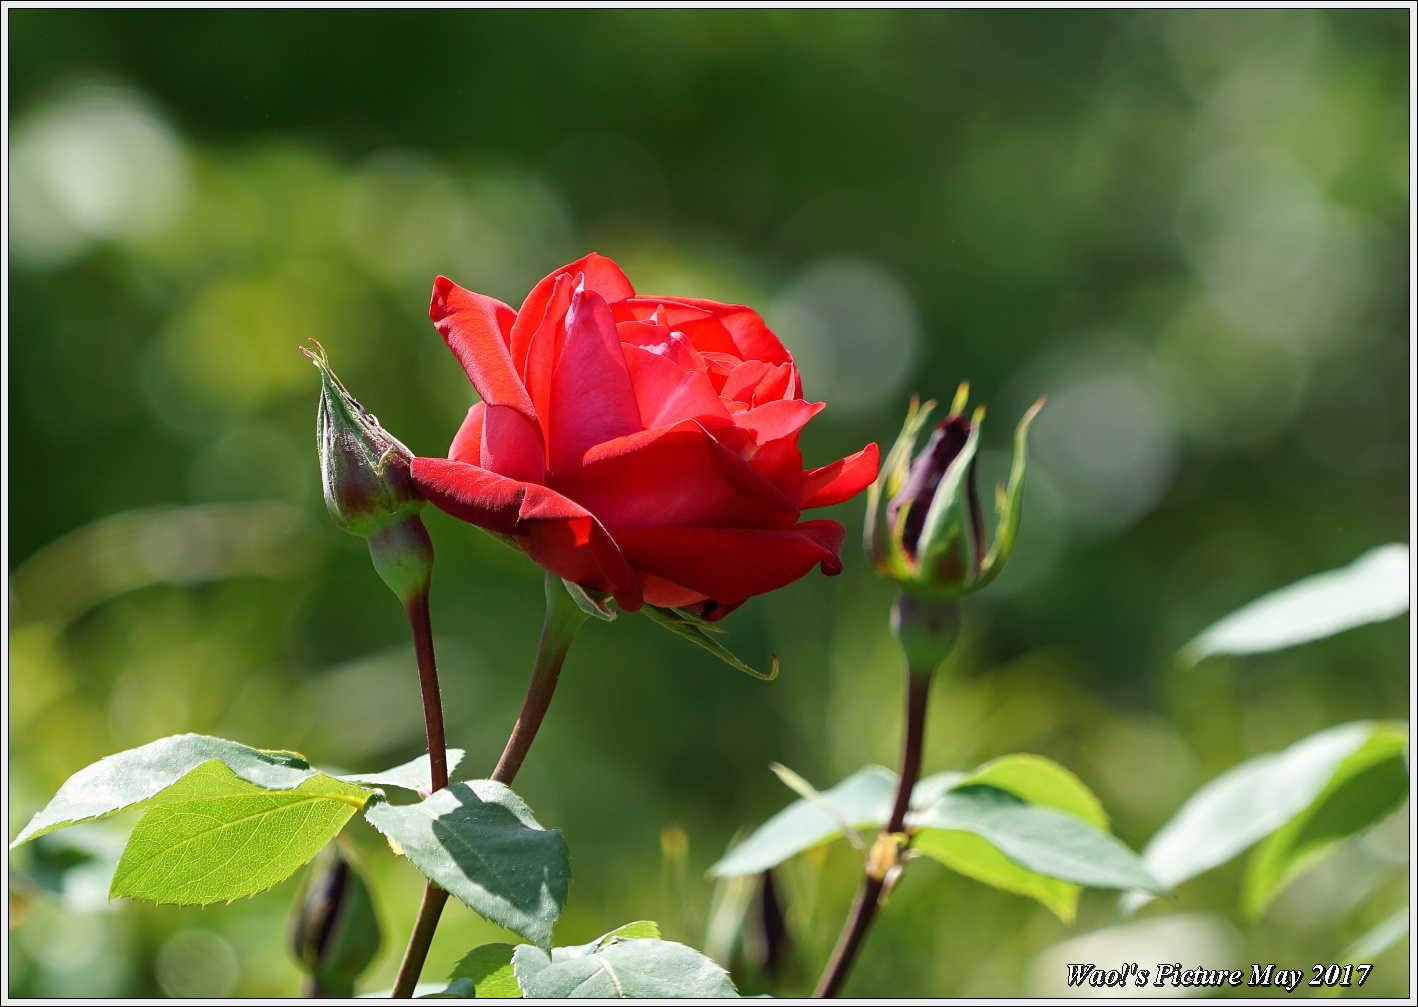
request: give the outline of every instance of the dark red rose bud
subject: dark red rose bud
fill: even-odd
[[[1015,457],[1008,487],[1000,487],[995,499],[998,518],[993,544],[987,544],[984,515],[976,483],[976,456],[983,406],[967,418],[965,411],[969,385],[962,384],[947,418],[936,426],[924,449],[913,458],[914,446],[935,403],[912,404],[905,426],[869,494],[866,547],[877,573],[899,584],[909,593],[939,600],[953,600],[983,587],[997,575],[1011,551],[1017,532],[1024,478],[1027,430],[1042,404],[1042,399],[1021,418],[1015,437]]]
[[[958,458],[969,442],[972,425],[962,415],[952,414],[936,426],[925,448],[912,463],[906,485],[887,505],[888,522],[901,521],[901,544],[906,553],[914,559],[918,553],[918,545],[928,512],[943,478],[952,463]],[[974,467],[972,459],[967,475],[971,498],[978,499],[974,489]],[[900,519],[900,512],[905,506],[906,516]]]

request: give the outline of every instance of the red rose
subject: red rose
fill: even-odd
[[[713,619],[747,598],[782,587],[819,565],[826,574],[839,573],[843,527],[830,519],[799,522],[800,510],[843,502],[869,485],[877,475],[878,450],[875,444],[830,465],[803,471],[797,432],[824,404],[806,402],[791,356],[752,309],[692,298],[638,296],[615,262],[593,253],[541,280],[518,310],[440,277],[435,281],[429,315],[480,394],[444,458],[415,458],[412,477],[429,501],[457,518],[512,537],[534,561],[557,575],[591,589],[609,591],[627,612],[642,606],[692,607]]]

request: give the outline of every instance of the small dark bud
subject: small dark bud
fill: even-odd
[[[337,843],[331,843],[316,859],[307,871],[292,907],[289,931],[291,951],[302,968],[311,978],[311,995],[319,997],[349,997],[353,995],[354,981],[371,963],[381,944],[381,933],[370,890],[358,869]]]
[[[985,518],[976,483],[976,457],[983,407],[965,416],[969,385],[962,384],[948,416],[934,428],[924,450],[912,457],[934,402],[921,406],[913,400],[905,425],[869,494],[865,545],[876,572],[917,596],[951,601],[980,589],[996,577],[1011,552],[1017,532],[1024,478],[1027,430],[1042,403],[1041,399],[1021,420],[1015,436],[1015,456],[1008,487],[1000,487],[995,497],[998,521],[992,546],[987,543]]]
[[[918,554],[918,546],[925,521],[942,479],[951,465],[960,455],[970,441],[971,425],[962,415],[952,414],[936,426],[925,448],[912,463],[906,485],[887,505],[888,522],[901,522],[901,546],[913,560]],[[974,484],[974,466],[972,458],[966,476],[970,496],[976,505],[974,518],[978,518],[978,502]],[[904,506],[905,518],[899,517]],[[978,522],[972,518],[972,527]]]

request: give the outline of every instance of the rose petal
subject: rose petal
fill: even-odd
[[[430,304],[430,317],[484,401],[493,405],[504,405],[515,409],[534,422],[536,418],[532,403],[512,363],[507,343],[507,334],[515,318],[511,308],[499,301],[464,289],[440,275],[435,281]]]
[[[509,334],[511,356],[519,371],[525,374],[524,363],[533,334],[540,328],[547,313],[547,307],[558,277],[584,275],[586,288],[598,292],[610,303],[634,296],[633,287],[618,266],[611,259],[592,253],[555,271],[539,281],[524,301]]]
[[[781,400],[752,408],[734,415],[735,424],[751,433],[757,443],[762,444],[797,434],[803,425],[825,407],[825,403],[809,403],[802,400]]]
[[[751,404],[753,391],[768,372],[770,365],[761,361],[753,360],[739,364],[729,375],[723,385],[720,394],[724,399]]]
[[[709,313],[730,335],[738,356],[745,360],[759,360],[774,364],[791,364],[791,357],[778,338],[754,310],[745,306],[728,304],[695,298],[666,297],[658,299],[668,306],[672,304],[698,308]]]
[[[646,603],[660,607],[671,608],[682,608],[703,603],[709,600],[701,593],[684,587],[647,573],[641,572],[639,576]]]
[[[727,605],[777,589],[799,579],[817,565],[829,576],[841,571],[840,551],[845,531],[836,521],[816,520],[779,530],[691,527],[630,528],[615,533],[616,541],[633,568],[700,592]]]
[[[634,389],[642,427],[647,430],[672,425],[683,420],[704,417],[727,418],[729,414],[704,373],[700,371],[688,371],[668,356],[639,346],[622,343],[622,349]],[[620,328],[622,336],[625,328],[623,324]]]
[[[542,483],[545,476],[545,455],[541,428],[518,412],[506,406],[494,405],[488,407],[485,415],[478,465],[502,476],[525,482]]]
[[[796,397],[787,394],[793,377],[793,367],[789,364],[777,364],[770,367],[753,392],[750,400],[753,406],[760,406],[786,398]]]
[[[706,372],[709,364],[683,333],[672,332],[664,326],[653,322],[629,322],[617,321],[617,330],[623,344],[629,344],[666,357],[687,371]]]
[[[643,599],[638,580],[615,543],[598,520],[584,508],[547,487],[510,479],[480,467],[450,460],[419,457],[414,459],[411,470],[415,483],[430,502],[456,518],[513,537],[535,562],[559,576],[593,589],[611,591],[622,608],[629,612],[639,608]]]
[[[452,460],[478,465],[480,458],[484,420],[487,407],[484,402],[478,402],[470,408],[449,449],[448,457]]]
[[[551,395],[556,363],[565,340],[565,324],[577,278],[566,274],[557,277],[547,303],[543,321],[531,335],[521,373],[541,425],[544,442],[550,444]]]
[[[657,319],[659,323],[672,330],[682,332],[700,353],[717,352],[738,355],[738,350],[730,333],[710,310],[685,303],[682,299],[645,297],[633,297],[615,306],[617,321]]]
[[[566,338],[553,374],[549,423],[549,460],[553,470],[576,466],[589,448],[641,430],[640,413],[617,331],[605,299],[593,291],[582,289],[573,294],[566,324]]]
[[[877,444],[871,443],[858,452],[836,462],[805,472],[798,488],[798,506],[802,509],[826,506],[847,500],[870,485],[878,477],[879,451]]]
[[[761,444],[745,453],[744,457],[754,469],[778,485],[796,487],[802,477],[802,454],[796,443],[796,438],[786,438]]]
[[[593,447],[576,469],[558,472],[552,481],[556,489],[597,515],[609,529],[671,525],[707,525],[778,528],[792,526],[799,514],[789,498],[735,455],[722,448],[699,424],[689,420],[671,427],[642,432]]]

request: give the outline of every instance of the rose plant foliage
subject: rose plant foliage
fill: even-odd
[[[367,540],[374,566],[408,614],[425,717],[428,754],[384,771],[349,774],[316,766],[298,754],[188,733],[106,757],[71,776],[12,842],[17,847],[61,829],[128,811],[142,812],[116,868],[109,895],[193,907],[259,894],[315,860],[296,898],[289,939],[313,997],[349,996],[382,942],[375,895],[341,832],[359,816],[426,878],[426,890],[389,996],[413,997],[444,903],[452,897],[527,942],[474,947],[428,995],[442,998],[589,997],[738,997],[727,970],[642,919],[585,944],[556,946],[554,930],[571,890],[571,858],[561,831],[543,826],[511,785],[538,731],[577,629],[591,617],[614,620],[608,597],[757,675],[708,636],[734,607],[819,569],[840,572],[843,526],[802,512],[845,501],[870,486],[866,547],[874,568],[901,592],[890,619],[906,660],[904,739],[896,771],[869,765],[821,794],[790,769],[774,767],[800,798],[742,840],[710,870],[720,878],[765,875],[809,848],[842,836],[861,856],[860,891],[816,991],[837,996],[876,914],[912,861],[925,857],[1003,891],[1035,899],[1068,922],[1085,887],[1121,890],[1124,913],[1259,843],[1245,882],[1247,911],[1258,915],[1290,880],[1392,809],[1408,791],[1407,725],[1376,720],[1340,725],[1223,773],[1188,802],[1139,857],[1111,834],[1107,813],[1085,783],[1063,767],[1034,755],[1003,755],[969,771],[922,772],[929,684],[946,664],[961,625],[962,599],[989,584],[1010,555],[1020,519],[1031,408],[1018,425],[1009,485],[997,488],[992,542],[974,480],[982,410],[965,419],[966,386],[923,450],[911,459],[932,404],[914,404],[879,478],[876,444],[824,466],[805,469],[798,434],[824,404],[808,400],[792,357],[753,309],[687,297],[638,295],[615,262],[593,253],[543,278],[518,310],[438,277],[429,314],[479,394],[444,458],[416,456],[365,410],[335,377],[323,348],[308,353],[323,378],[318,434],[326,503],[338,526]],[[426,501],[511,543],[545,569],[547,615],[524,704],[497,765],[483,777],[452,780],[465,752],[446,747],[429,606],[434,546],[418,514]],[[1338,581],[1296,585],[1212,627],[1188,653],[1253,652],[1317,637],[1312,611],[1339,586],[1362,597],[1328,632],[1407,609],[1404,560],[1357,564]]]
[[[649,605],[691,609],[713,621],[748,598],[785,586],[817,566],[830,575],[840,571],[844,528],[832,520],[800,520],[802,511],[841,502],[864,490],[876,477],[879,451],[874,443],[832,464],[805,470],[797,442],[800,430],[825,404],[807,400],[792,357],[755,311],[744,307],[684,297],[638,295],[614,261],[592,253],[540,280],[518,310],[440,277],[435,283],[429,314],[480,395],[452,442],[447,459],[416,457],[412,469],[415,482],[430,502],[456,517],[509,537],[542,567],[584,588],[611,593],[625,611]]]

